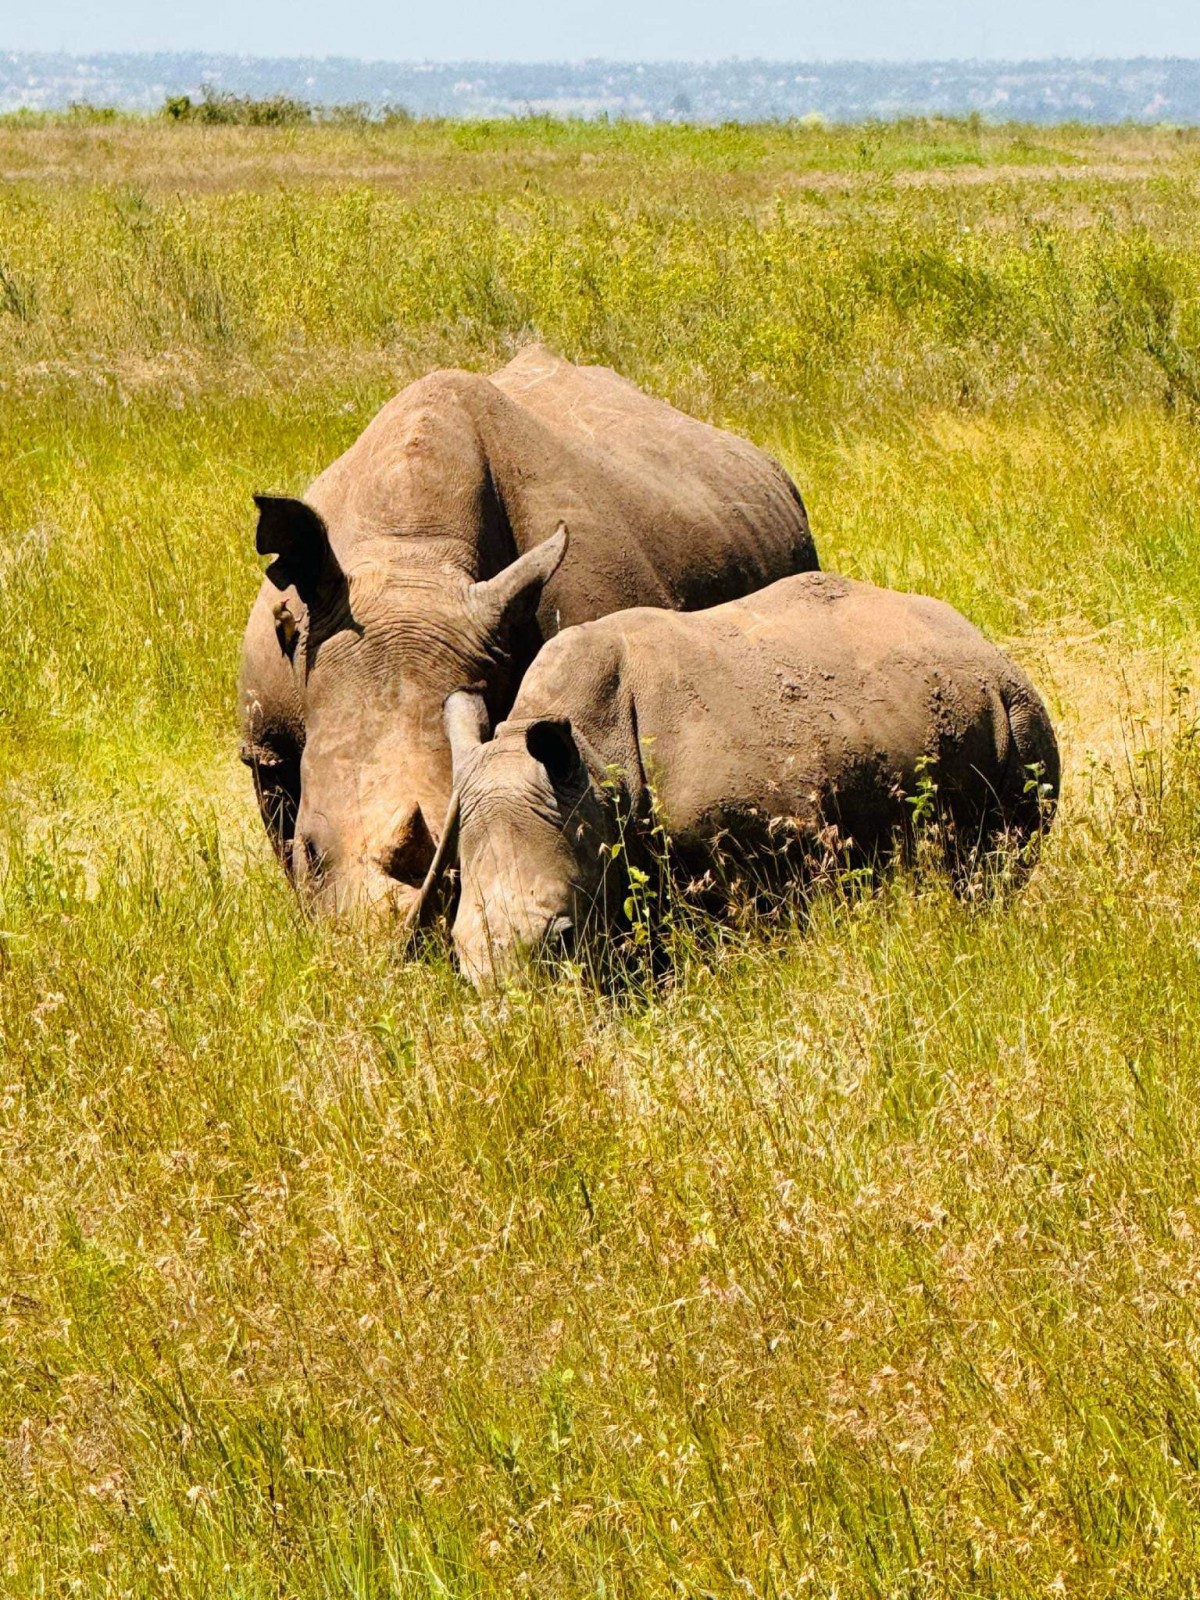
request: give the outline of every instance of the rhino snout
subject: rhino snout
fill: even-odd
[[[420,888],[436,852],[436,844],[419,804],[413,802],[398,809],[383,832],[386,843],[346,843],[316,815],[307,826],[298,828],[293,847],[294,876],[298,887],[317,908],[339,916],[361,910],[391,909],[406,915],[413,910]]]
[[[454,930],[456,952],[461,970],[478,990],[502,985],[524,965],[544,959],[550,963],[569,960],[574,956],[576,947],[576,925],[570,916],[560,914],[548,918],[540,933],[522,933],[503,920],[488,922],[486,918],[474,919],[465,928],[461,916]]]

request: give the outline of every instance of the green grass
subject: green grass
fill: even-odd
[[[1200,660],[1195,461],[1200,437],[1200,161],[1191,135],[926,124],[864,129],[645,129],[544,123],[251,130],[77,119],[0,125],[0,1201],[0,1591],[17,1596],[972,1596],[1165,1596],[1200,1594],[1200,870],[1200,751],[1192,674]],[[404,380],[436,363],[488,368],[535,335],[748,433],[779,453],[803,485],[826,565],[945,596],[1012,649],[1048,694],[1065,748],[1065,803],[1039,869],[1020,896],[962,905],[937,878],[900,878],[868,898],[822,898],[806,933],[765,931],[683,951],[673,987],[609,1000],[568,979],[481,1003],[440,959],[405,967],[386,943],[305,921],[268,854],[236,751],[233,685],[241,627],[256,585],[251,491],[302,488]]]

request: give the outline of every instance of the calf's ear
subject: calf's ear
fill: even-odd
[[[586,777],[586,768],[569,719],[563,718],[548,718],[532,722],[526,731],[525,740],[528,753],[545,768],[555,787],[565,787],[582,782]]]
[[[493,578],[474,583],[469,592],[472,600],[481,610],[494,631],[502,633],[529,620],[536,610],[544,587],[561,563],[567,551],[569,536],[566,524],[560,521],[553,535],[527,551]]]
[[[300,499],[255,495],[254,500],[260,512],[255,544],[259,554],[277,556],[265,574],[278,589],[294,587],[307,606],[321,587],[330,583],[341,575],[331,547],[326,526],[317,512]]]

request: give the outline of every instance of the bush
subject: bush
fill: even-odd
[[[170,120],[214,125],[281,126],[309,124],[316,120],[314,108],[306,102],[283,94],[262,98],[239,95],[205,85],[200,101],[194,101],[186,94],[167,98],[161,113]]]
[[[115,122],[120,114],[112,107],[94,105],[87,101],[71,101],[68,106],[67,118],[71,123],[104,124]]]
[[[238,95],[206,85],[198,102],[186,94],[167,97],[159,114],[171,121],[217,125],[266,126],[295,126],[317,123],[337,126],[404,125],[414,120],[405,106],[387,103],[374,110],[366,101],[320,106],[282,94],[264,98]]]

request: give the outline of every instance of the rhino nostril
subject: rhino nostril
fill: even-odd
[[[575,925],[568,916],[558,916],[552,920],[546,932],[545,943],[549,952],[560,957],[569,958],[574,954],[576,939]]]
[[[395,881],[410,887],[420,888],[436,852],[436,848],[419,805],[413,805],[405,810],[394,829],[390,843],[380,855],[379,864],[384,873]]]

